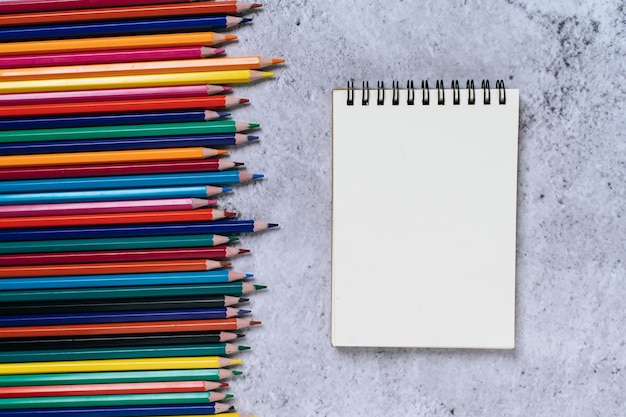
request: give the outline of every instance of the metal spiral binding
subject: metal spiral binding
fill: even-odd
[[[452,97],[452,105],[461,105],[460,93],[461,95],[459,81],[454,79],[451,83]],[[468,98],[467,105],[476,105],[476,92],[475,85],[473,80],[467,80],[466,85],[466,89],[468,93]],[[502,105],[506,105],[506,89],[503,80],[497,80],[495,85],[498,92],[498,104]],[[445,89],[443,80],[437,80],[435,86],[437,93],[437,105],[445,105]],[[491,97],[490,84],[488,80],[482,80],[481,85],[483,92],[483,105],[491,105]],[[421,80],[422,100],[422,105],[430,105],[430,92],[429,85],[427,80]],[[383,81],[377,81],[376,105],[385,105],[385,89]],[[407,94],[407,105],[415,105],[415,89],[413,80],[408,80],[406,88]],[[362,87],[361,105],[368,106],[370,101],[370,91],[369,82],[363,80]],[[392,81],[392,105],[400,105],[400,85],[399,81]],[[353,106],[355,99],[355,92],[354,81],[350,80],[347,84],[347,105]]]

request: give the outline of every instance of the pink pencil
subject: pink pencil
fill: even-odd
[[[84,52],[34,55],[18,55],[4,56],[0,57],[0,68],[17,68],[93,64],[170,60],[193,59],[198,59],[224,53],[224,49],[215,48],[200,46],[184,46],[180,47],[171,47],[140,49]]]
[[[224,93],[233,90],[228,86],[206,85],[202,84],[200,85],[133,88],[112,89],[77,91],[67,91],[32,93],[0,94],[0,105],[8,105],[45,104],[78,102],[89,101],[104,101],[182,97],[194,97],[207,96]]]
[[[77,203],[40,204],[24,205],[14,205],[0,206],[0,217],[43,216],[85,214],[114,213],[149,212],[160,211],[168,211],[191,210],[217,204],[216,200],[207,200],[195,198],[179,198],[177,199],[163,199],[120,201],[87,202]]]

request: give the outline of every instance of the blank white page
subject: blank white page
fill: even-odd
[[[506,104],[498,104],[498,89],[491,89],[491,104],[483,104],[483,89],[476,89],[476,105],[467,104],[467,90],[461,88],[460,105],[452,105],[452,90],[445,90],[445,105],[437,105],[437,90],[430,90],[430,105],[421,104],[422,91],[415,89],[415,105],[407,105],[407,90],[400,90],[400,105],[392,105],[391,91],[387,89],[384,105],[376,105],[376,89],[371,89],[370,105],[361,105],[361,90],[356,89],[354,105],[346,105],[348,90],[333,90],[333,193],[332,246],[332,345],[338,346],[477,348],[514,349],[517,157],[518,147],[519,90],[506,89]]]

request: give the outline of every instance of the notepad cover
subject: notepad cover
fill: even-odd
[[[506,105],[498,104],[496,88],[491,90],[491,104],[484,104],[480,89],[474,105],[467,104],[467,90],[461,90],[460,104],[451,104],[452,90],[444,90],[448,101],[441,105],[432,97],[429,105],[421,104],[421,92],[416,91],[415,105],[407,105],[407,90],[400,90],[399,104],[395,105],[388,98],[383,105],[377,105],[375,95],[368,105],[362,105],[357,90],[354,106],[347,106],[348,90],[333,90],[332,303],[332,345],[339,346],[468,348],[514,349],[517,160],[518,144],[519,90],[506,89]]]

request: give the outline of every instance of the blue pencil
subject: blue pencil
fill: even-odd
[[[173,405],[137,406],[125,406],[91,407],[59,408],[52,409],[0,410],[0,417],[49,417],[53,416],[57,417],[61,416],[66,417],[127,417],[164,416],[209,415],[227,411],[220,409],[216,411],[216,403],[209,403],[207,404]],[[235,409],[231,405],[229,409]]]
[[[71,288],[119,287],[150,285],[172,285],[226,283],[251,277],[251,274],[246,274],[230,271],[218,270],[216,271],[172,272],[154,273],[141,273],[98,275],[59,276],[30,278],[4,278],[0,280],[0,289],[4,291],[12,291]]]
[[[223,16],[196,16],[192,17],[185,17],[139,20],[102,22],[55,25],[27,26],[0,28],[0,41],[7,42],[47,39],[81,38],[112,36],[122,36],[140,34],[188,32],[201,31],[208,31],[236,26],[241,23],[247,23],[252,19],[239,17]]]
[[[188,187],[170,187],[102,190],[86,191],[55,192],[0,194],[0,205],[57,203],[74,202],[101,201],[134,200],[153,199],[176,198],[206,198],[219,193],[232,191],[230,188],[222,187],[186,186]]]
[[[199,122],[230,116],[230,113],[204,110],[180,110],[176,111],[144,112],[134,113],[99,114],[49,117],[24,118],[0,119],[0,130],[44,129],[51,128],[86,127],[95,126],[109,126],[133,124],[176,123]]]
[[[247,220],[231,220],[225,221],[183,223],[153,224],[106,226],[88,226],[80,227],[19,229],[11,230],[0,230],[0,241],[4,242],[23,241],[36,241],[58,239],[83,239],[142,236],[159,236],[205,234],[251,233],[278,226],[276,224]]]
[[[0,143],[0,155],[11,155],[45,153],[55,153],[105,151],[174,148],[197,147],[228,146],[237,145],[258,139],[258,136],[236,133],[219,133],[215,134],[147,137],[109,139],[99,139],[76,141],[21,142],[9,143]]]
[[[228,170],[224,171],[189,173],[157,174],[95,177],[37,180],[21,180],[0,182],[0,193],[66,191],[116,189],[154,187],[198,186],[208,184],[218,186],[230,184],[236,184],[254,179],[262,178],[263,174],[252,174],[246,171]]]
[[[190,309],[181,310],[133,311],[86,313],[61,314],[22,315],[10,316],[0,316],[0,326],[9,327],[17,326],[36,325],[82,324],[97,323],[143,322],[152,321],[200,320],[215,319],[236,317],[240,315],[249,314],[249,310],[226,307],[224,308]]]

